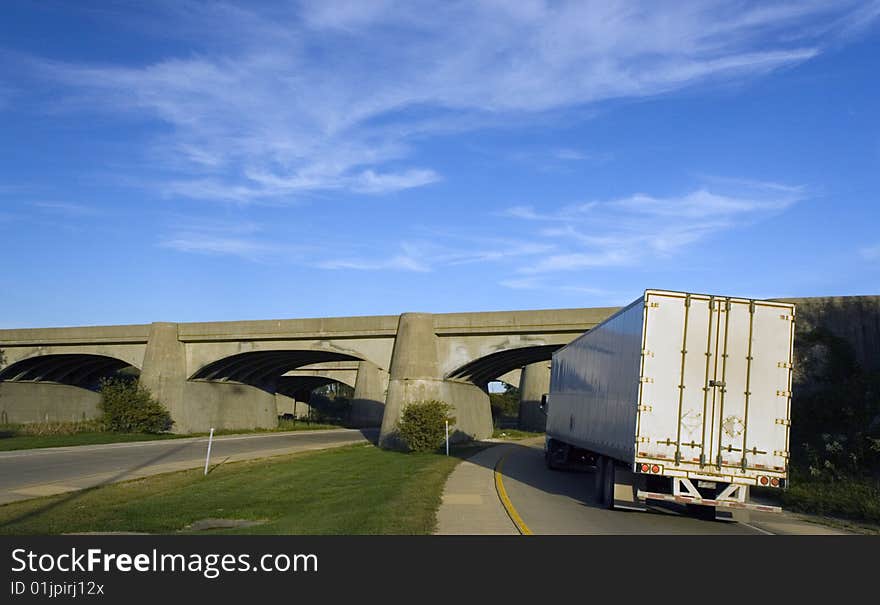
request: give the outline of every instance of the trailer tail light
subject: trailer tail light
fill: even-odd
[[[636,473],[646,473],[650,475],[658,475],[663,472],[663,464],[652,464],[649,462],[637,462],[636,465]]]
[[[773,487],[779,487],[780,483],[779,479],[775,477],[772,477],[770,481],[770,485]]]
[[[638,463],[635,471],[648,474],[658,474],[662,473],[663,467],[662,465],[646,463]]]
[[[764,476],[760,476],[758,479],[759,483],[763,486],[767,486],[770,482],[768,477]]]

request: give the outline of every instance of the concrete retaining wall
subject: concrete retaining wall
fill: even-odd
[[[98,406],[101,395],[87,389],[55,383],[3,382],[0,385],[0,423],[21,423],[78,421],[97,418],[101,415]]]
[[[210,382],[187,382],[184,389],[183,402],[174,418],[176,423],[173,430],[179,433],[205,432],[210,429],[273,428],[278,427],[278,415],[275,395],[248,385]]]

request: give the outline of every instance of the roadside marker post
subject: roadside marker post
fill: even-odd
[[[449,425],[448,418],[445,422],[445,429],[446,451],[446,455],[449,456]]]
[[[213,426],[210,430],[208,446],[207,451],[204,472],[205,477],[208,473],[210,458],[213,438],[214,430]]]

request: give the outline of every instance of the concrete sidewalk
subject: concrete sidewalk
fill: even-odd
[[[518,531],[505,511],[495,490],[494,475],[494,467],[498,460],[514,446],[507,444],[503,444],[486,449],[465,460],[458,465],[449,477],[445,486],[442,498],[442,503],[438,511],[436,535],[519,535]]]

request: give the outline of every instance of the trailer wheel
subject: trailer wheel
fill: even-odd
[[[614,508],[615,468],[613,459],[607,457],[603,457],[602,488],[602,503],[605,508],[612,509]]]
[[[560,470],[564,465],[568,456],[567,445],[551,440],[545,451],[545,463],[548,469],[555,470]]]
[[[595,463],[594,484],[594,499],[600,505],[604,503],[604,462],[605,458],[597,454]]]

